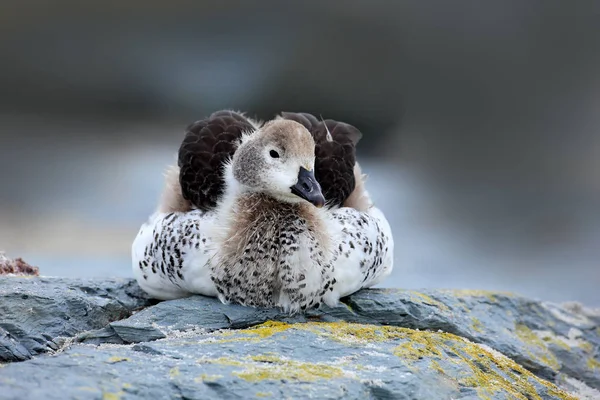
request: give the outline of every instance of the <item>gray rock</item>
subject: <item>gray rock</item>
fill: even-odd
[[[28,350],[8,332],[0,327],[0,361],[22,361],[30,358],[30,354]]]
[[[86,279],[0,277],[0,362],[25,360],[44,352],[58,349],[61,337],[72,337],[81,332],[103,327],[112,322],[130,316],[133,310],[149,305],[149,301],[134,281],[127,279],[94,280]]]
[[[276,311],[221,304],[217,299],[198,296],[155,304],[131,315],[131,311],[148,303],[132,281],[81,282],[43,279],[31,287],[12,290],[9,304],[15,304],[13,292],[46,305],[45,312],[22,318],[24,307],[1,308],[4,332],[0,331],[0,354],[11,354],[15,362],[54,348],[55,355],[41,355],[31,360],[0,366],[0,398],[243,398],[261,396],[300,398],[379,398],[424,399],[518,398],[539,399],[575,398],[562,391],[559,386],[586,399],[600,398],[600,313],[575,304],[559,305],[534,301],[510,294],[475,291],[415,291],[380,289],[365,290],[348,297],[336,308],[324,308],[293,316]],[[49,340],[57,336],[74,336],[74,342],[65,350],[58,339]],[[81,313],[81,304],[92,303],[93,312]],[[56,306],[70,301],[80,304],[79,308]],[[66,317],[75,326],[65,327]]]
[[[356,315],[343,304],[336,308],[323,307],[319,310],[312,310],[303,315],[290,316],[274,309],[257,309],[245,307],[238,305],[225,305],[217,299],[200,296],[193,296],[188,298],[162,302],[154,306],[145,309],[126,319],[110,323],[106,328],[91,332],[87,332],[78,336],[77,341],[91,344],[112,343],[117,344],[145,342],[164,338],[171,332],[201,329],[205,332],[210,332],[221,329],[234,329],[245,328],[260,324],[269,320],[292,322],[306,322],[312,319],[317,319],[321,321],[332,321],[365,322],[364,318]]]
[[[147,308],[127,319],[111,323],[108,328],[79,338],[86,343],[131,343],[146,342],[167,337],[172,331],[187,331],[201,329],[206,332],[222,329],[246,328],[271,320],[291,322],[324,321],[343,321],[367,324],[390,325],[423,330],[439,330],[457,335],[488,346],[502,353],[542,378],[555,381],[559,372],[578,379],[591,387],[600,389],[600,313],[584,313],[584,309],[570,309],[553,304],[542,303],[510,294],[478,291],[442,290],[420,292],[388,289],[373,289],[359,292],[345,299],[343,304],[334,309],[328,308],[293,317],[274,310],[260,310],[233,305],[225,305],[215,299],[198,296],[166,302]]]
[[[174,398],[197,399],[256,398],[261,397],[303,399],[308,398],[331,399],[462,399],[485,398],[503,399],[516,398],[561,399],[572,398],[552,384],[539,378],[506,357],[452,334],[345,322],[313,322],[292,324],[271,322],[253,328],[207,333],[172,334],[166,338],[139,345],[75,345],[57,356],[41,356],[29,361],[5,366],[0,373],[0,384],[4,389],[0,397],[6,399],[69,399],[73,398],[122,399]]]
[[[348,304],[356,314],[377,323],[407,327],[415,329],[442,330],[488,346],[502,353],[542,378],[556,380],[558,372],[577,378],[593,388],[600,389],[600,310],[591,310],[575,305],[560,305],[540,302],[510,294],[467,290],[443,290],[419,292],[387,289],[363,291],[349,298]]]

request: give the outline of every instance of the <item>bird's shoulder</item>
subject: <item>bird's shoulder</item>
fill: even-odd
[[[324,119],[320,120],[308,113],[282,112],[280,118],[293,120],[302,124],[311,134],[315,142],[315,176],[322,188],[323,194],[329,205],[342,206],[355,189],[356,181],[354,170],[356,162],[356,147],[363,134],[355,127],[349,124],[331,119]]]
[[[233,156],[243,134],[255,130],[255,123],[241,113],[223,110],[213,113],[207,118],[196,121],[187,127],[185,135],[178,152],[179,181],[181,186],[181,193],[184,199],[189,201],[197,208],[204,211],[214,209],[223,193],[225,184],[223,173],[223,166]]]

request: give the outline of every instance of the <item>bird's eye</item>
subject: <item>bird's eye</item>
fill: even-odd
[[[272,158],[279,158],[280,156],[278,152],[274,150],[270,150],[270,153],[269,153]]]

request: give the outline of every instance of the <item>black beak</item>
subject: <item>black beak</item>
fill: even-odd
[[[291,192],[296,195],[308,201],[317,207],[322,207],[325,203],[324,197],[321,191],[321,187],[315,177],[313,172],[301,167],[300,168],[297,183],[291,187]]]

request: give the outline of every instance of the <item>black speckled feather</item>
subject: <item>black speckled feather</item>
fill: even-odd
[[[310,131],[316,143],[315,177],[320,184],[325,198],[330,205],[341,206],[355,188],[354,168],[356,160],[356,145],[363,135],[358,129],[351,125],[329,119],[321,121],[309,113],[298,113],[284,112],[280,115],[286,119],[293,120],[302,124]]]
[[[180,181],[183,197],[200,209],[206,211],[215,207],[224,189],[224,182],[222,174],[222,167],[225,161],[232,157],[243,133],[254,130],[252,123],[241,114],[230,111],[217,111],[207,118],[191,124],[187,129],[185,137],[179,149],[178,162],[180,169]],[[283,112],[280,117],[298,122],[305,126],[313,136],[316,145],[315,175],[322,188],[325,199],[331,206],[341,206],[355,188],[354,166],[356,161],[355,148],[362,135],[359,130],[348,124],[332,120],[320,121],[311,114]]]

